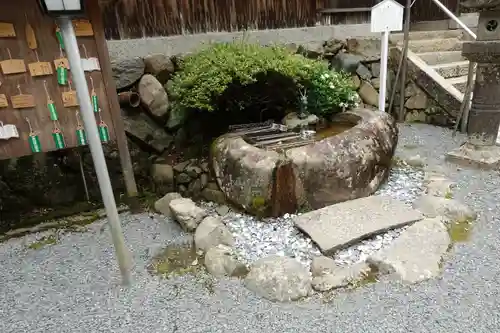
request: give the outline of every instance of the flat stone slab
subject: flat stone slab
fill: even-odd
[[[500,165],[500,146],[493,146],[477,147],[467,143],[456,149],[446,154],[446,160],[448,161],[462,166],[469,167],[474,167],[484,169],[497,169]]]
[[[427,218],[411,226],[402,233],[390,246],[379,251],[367,259],[367,263],[377,267],[380,273],[385,274],[389,274],[403,282],[414,283],[431,278],[440,274],[441,269],[440,264],[451,243],[447,229],[440,216],[435,218]]]
[[[391,229],[402,227],[420,220],[424,217],[419,211],[415,210],[401,202],[386,196],[370,196],[363,198],[349,201],[329,206],[303,214],[294,218],[295,226],[310,236],[324,254],[328,255],[347,247],[364,239],[384,232]]]

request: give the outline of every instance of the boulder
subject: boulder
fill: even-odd
[[[169,110],[169,101],[167,93],[160,82],[152,75],[146,73],[141,79],[139,83],[138,89],[139,95],[140,93],[142,103],[144,104],[155,117],[162,118],[166,117]]]
[[[471,208],[457,200],[443,197],[438,197],[427,194],[422,196],[413,203],[413,207],[422,212],[426,216],[432,218],[442,216],[453,221],[471,221],[477,219],[477,214]]]
[[[370,81],[371,85],[378,91],[380,88],[380,78],[372,78]]]
[[[405,103],[405,107],[409,109],[424,109],[427,107],[427,103],[428,99],[426,94],[424,93],[420,93],[413,96],[409,97],[407,101]]]
[[[152,165],[151,171],[151,175],[156,184],[173,184],[174,182],[174,172],[172,166],[168,164],[160,163],[156,163]]]
[[[409,157],[404,160],[407,165],[414,167],[424,167],[426,163],[425,164],[425,159],[421,157],[421,156],[417,154],[418,155],[413,155]]]
[[[206,200],[210,202],[214,202],[220,204],[225,204],[227,203],[226,198],[224,194],[221,190],[209,188],[207,187],[208,188],[204,188],[201,192],[201,196]]]
[[[381,274],[388,274],[397,279],[404,282],[413,283],[437,276],[440,272],[442,259],[449,247],[451,242],[447,229],[441,218],[440,217],[422,220],[409,227],[388,247],[381,250],[368,258],[367,262],[371,265],[375,266]]]
[[[366,38],[362,39],[353,38],[346,40],[346,50],[351,54],[356,55],[360,57],[362,62],[370,62],[379,61],[381,52],[380,51],[380,40],[375,38]]]
[[[113,78],[115,82],[117,89],[122,89],[127,88],[139,81],[143,75],[145,70],[145,66],[144,61],[138,57],[135,58],[112,59],[111,63]]]
[[[370,70],[364,65],[360,63],[357,68],[356,70],[356,74],[363,80],[368,81],[372,78],[372,74]]]
[[[363,81],[358,92],[363,102],[369,105],[376,106],[378,106],[379,94],[377,91],[369,82]]]
[[[296,112],[290,112],[283,118],[282,123],[287,126],[289,130],[293,130],[299,128],[306,127],[310,125],[316,124],[319,120],[319,119],[316,115],[312,114],[307,115],[304,119],[301,119]]]
[[[322,56],[324,51],[323,52],[323,47],[322,42],[308,42],[310,43],[301,44],[298,48],[297,53],[301,54],[306,57],[313,59],[316,59]]]
[[[338,266],[336,262],[332,259],[328,257],[324,256],[317,256],[312,259],[311,268],[311,272],[313,277],[320,276],[327,274],[329,274],[337,270]]]
[[[358,90],[361,85],[361,81],[359,77],[357,76],[359,75],[353,75],[351,78],[353,85],[354,89]]]
[[[236,259],[231,248],[227,246],[221,244],[210,248],[206,253],[204,259],[205,266],[208,272],[213,275],[218,277],[227,276],[231,276],[242,277],[246,275],[248,271],[247,267],[242,263]]]
[[[273,172],[276,164],[280,158],[279,153],[272,151],[266,151],[255,147],[247,143],[241,137],[222,136],[214,141],[212,148],[213,168],[219,187],[224,195],[250,212],[257,215],[261,215],[265,213],[271,200],[271,187],[273,179]]]
[[[230,212],[230,208],[226,205],[220,205],[214,210],[221,216],[223,216],[229,213]]]
[[[192,178],[186,173],[182,172],[182,173],[177,174],[176,179],[175,177],[176,183],[181,184],[188,184],[190,183]]]
[[[440,197],[446,197],[451,195],[452,191],[456,184],[444,176],[438,175],[430,175],[426,173],[424,182],[427,194]]]
[[[174,217],[178,223],[182,226],[184,230],[189,231],[194,231],[202,220],[207,216],[207,212],[203,209],[197,206],[191,199],[185,198],[179,198],[173,200],[168,204]]]
[[[198,178],[191,182],[188,186],[188,191],[191,195],[191,196],[195,198],[199,198],[202,189],[201,180]]]
[[[170,208],[170,202],[175,199],[179,199],[183,197],[180,194],[175,192],[170,192],[172,193],[168,193],[160,199],[156,201],[154,205],[154,209],[158,212],[168,217],[172,217],[173,216]]]
[[[323,47],[324,51],[325,56],[334,56],[339,53],[339,51],[345,48],[345,42],[337,39],[332,39],[334,40],[329,40],[325,42]]]
[[[220,244],[230,246],[234,245],[234,239],[231,233],[223,223],[219,217],[209,216],[204,218],[196,230],[194,238],[197,250],[201,250],[205,252],[210,248],[216,246]]]
[[[212,146],[211,162],[215,178],[222,192],[237,206],[253,214],[262,215],[270,214],[272,208],[280,205],[282,200],[296,201],[300,206],[310,209],[317,209],[340,202],[370,195],[375,192],[386,177],[396,147],[398,130],[393,119],[388,113],[363,109],[358,109],[339,113],[333,120],[345,123],[358,124],[341,133],[307,145],[290,149],[281,155],[274,151],[263,150],[247,143],[241,137],[224,135],[215,140]],[[274,174],[277,168],[285,162],[288,168],[286,179],[281,183],[275,182]],[[294,211],[284,211],[283,213],[294,213]]]
[[[370,271],[370,267],[366,263],[362,262],[349,266],[336,266],[333,270],[324,272],[323,274],[314,277],[312,281],[312,286],[314,290],[323,292],[338,288],[346,287],[358,280],[362,279],[364,275],[365,277]]]
[[[268,300],[284,302],[296,300],[300,298],[308,296],[312,293],[311,280],[312,280],[310,272],[300,263],[294,259],[280,256],[270,256],[256,261],[250,268],[250,271],[246,277],[244,282],[246,287],[258,295]]]
[[[380,77],[380,69],[381,67],[380,62],[375,62],[371,64],[371,70],[373,77],[378,78]]]
[[[160,154],[173,143],[173,137],[164,131],[165,130],[157,125],[152,119],[145,114],[141,113],[137,114],[130,114],[124,113],[123,117],[124,127],[128,135],[133,137],[138,144],[144,150],[152,150],[159,154]]]
[[[187,113],[185,110],[175,107],[171,107],[170,110],[167,122],[165,126],[168,130],[172,131],[177,129],[183,125],[187,119]]]
[[[338,71],[342,70],[348,73],[354,74],[356,71],[360,63],[363,59],[363,57],[356,55],[351,54],[342,52],[340,52],[332,59],[331,64],[332,68]]]
[[[174,65],[170,57],[164,54],[154,54],[146,56],[144,59],[145,67],[145,73],[152,74],[157,78],[160,83],[165,84],[175,71]]]

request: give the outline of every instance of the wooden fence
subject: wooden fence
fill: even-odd
[[[211,32],[288,28],[313,26],[319,24],[365,23],[369,21],[369,8],[378,2],[377,0],[201,0],[100,0],[106,27],[105,31],[107,39],[123,39]],[[414,21],[425,21],[446,19],[445,14],[433,4],[431,0],[418,0],[412,11]],[[442,0],[443,4],[455,11],[458,5],[458,0]],[[328,9],[340,9],[335,12],[328,12]],[[399,0],[403,4],[406,0]]]

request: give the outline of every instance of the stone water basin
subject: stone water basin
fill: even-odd
[[[387,113],[365,109],[356,109],[337,114],[331,122],[345,125],[343,132],[325,130],[317,133],[316,140],[306,145],[281,151],[268,150],[256,147],[248,143],[240,136],[224,135],[216,139],[212,146],[211,155],[211,162],[219,187],[230,202],[250,213],[260,216],[278,216],[288,213],[313,210],[337,203],[371,195],[379,188],[388,175],[398,138],[398,132],[394,119]]]

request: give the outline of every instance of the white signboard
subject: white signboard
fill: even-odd
[[[394,0],[384,0],[371,8],[371,32],[378,33],[386,32],[391,31],[399,31],[403,30],[403,22],[404,6],[403,6]]]
[[[379,110],[383,112],[385,109],[387,86],[387,67],[389,43],[389,33],[392,31],[401,31],[403,28],[403,21],[404,7],[394,0],[384,0],[371,8],[371,31],[374,33],[381,33],[381,61],[379,99]]]

